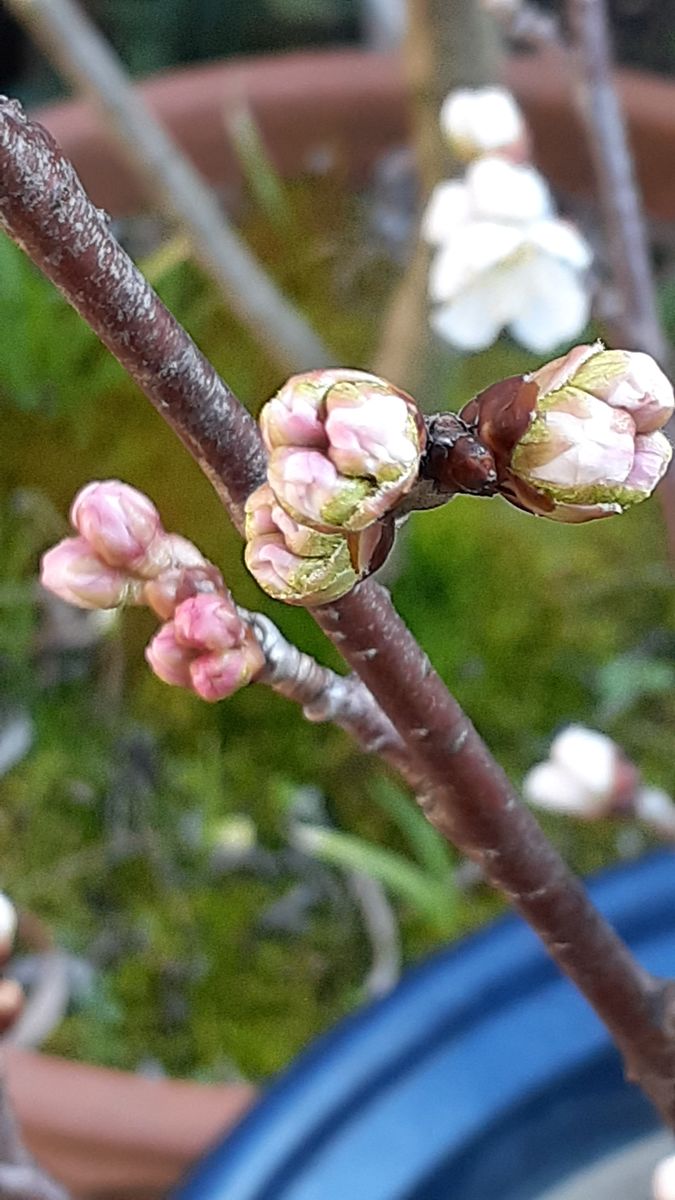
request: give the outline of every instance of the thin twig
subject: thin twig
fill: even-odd
[[[612,321],[612,335],[617,344],[644,350],[663,363],[666,353],[665,342],[658,315],[647,233],[624,121],[612,76],[612,59],[609,25],[605,0],[567,0],[580,113],[583,118],[595,168],[600,203],[607,231],[607,246],[616,294],[617,309]]]
[[[401,739],[358,675],[341,676],[327,668],[286,640],[273,622],[263,614],[240,611],[252,627],[265,656],[266,668],[256,681],[269,684],[275,691],[300,705],[308,721],[335,723],[353,736],[366,752],[380,755],[402,772],[406,770],[405,748]]]
[[[401,947],[398,927],[393,910],[383,887],[379,882],[363,872],[349,871],[346,875],[346,883],[361,913],[362,921],[369,940],[372,955],[371,964],[362,986],[366,998],[373,999],[387,994],[398,982],[401,969]]]
[[[201,264],[223,292],[234,313],[264,345],[283,370],[292,373],[333,362],[330,353],[300,313],[281,292],[226,217],[216,199],[188,159],[155,118],[138,91],[133,88],[118,59],[101,34],[74,0],[5,0],[9,8],[68,81],[92,101],[106,119],[146,186],[149,200],[161,203],[165,211],[185,229]]]
[[[539,49],[560,44],[561,33],[557,16],[547,12],[528,0],[482,0],[483,9],[497,20],[505,37],[515,45],[532,49]]]
[[[572,57],[576,75],[578,102],[594,164],[600,205],[607,236],[607,250],[612,279],[610,302],[612,311],[604,315],[611,340],[616,345],[648,352],[667,370],[673,366],[673,355],[667,344],[659,316],[647,229],[635,175],[626,127],[614,82],[610,29],[605,0],[567,0],[567,13],[572,39]],[[675,564],[675,474],[671,468],[658,490],[665,524],[670,562]],[[673,439],[672,420],[667,430]]]
[[[336,604],[315,611],[315,618],[368,688],[401,737],[408,768],[424,785],[426,815],[447,838],[482,866],[489,880],[504,892],[536,930],[561,968],[579,987],[605,1023],[623,1052],[630,1078],[640,1084],[667,1122],[675,1126],[675,1042],[671,1033],[672,985],[655,979],[642,969],[592,904],[581,883],[573,877],[530,813],[521,806],[507,779],[391,605],[388,594],[370,579]],[[180,435],[215,482],[221,496],[234,501],[234,518],[240,523],[245,490],[256,486],[264,473],[264,458],[257,428],[177,324],[159,305],[148,286],[127,262],[46,132],[29,124],[15,104],[0,101],[0,222],[94,327]],[[165,340],[170,348],[168,373],[162,356]]]

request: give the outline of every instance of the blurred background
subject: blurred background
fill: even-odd
[[[76,315],[8,240],[0,238],[0,844],[1,884],[19,906],[40,918],[69,957],[69,998],[43,1048],[91,1063],[205,1081],[268,1080],[316,1035],[394,980],[399,969],[498,913],[501,904],[417,815],[401,785],[334,728],[307,725],[297,709],[262,687],[251,687],[222,705],[209,706],[151,677],[142,654],[154,626],[147,613],[133,610],[109,617],[72,611],[41,593],[36,576],[40,553],[68,532],[67,512],[75,491],[92,478],[120,477],[151,495],[169,528],[185,534],[218,564],[240,603],[266,611],[301,646],[337,668],[338,662],[307,614],[266,601],[242,567],[240,544],[199,469]],[[552,733],[571,720],[601,728],[622,744],[655,786],[675,787],[675,611],[659,503],[644,504],[620,520],[571,529],[533,520],[500,502],[457,499],[446,508],[412,518],[386,571],[396,604],[516,784],[546,750]],[[233,137],[237,187],[220,191],[257,256],[343,363],[367,367],[379,362],[389,306],[405,281],[415,239],[417,181],[403,125],[383,132],[355,173],[346,141],[324,141],[299,170],[282,172],[254,96],[246,134]],[[404,18],[397,6],[330,0],[92,0],[86,7],[133,77],[242,55],[271,56],[278,67],[287,51],[340,48],[391,53],[388,77],[406,104],[396,41]],[[255,412],[284,378],[191,255],[188,243],[151,201],[121,213],[110,207],[118,235],[241,399]],[[675,69],[674,3],[618,0],[611,6],[619,56],[625,65],[670,79]],[[538,361],[504,335],[490,350],[471,356],[433,347],[433,384],[418,399],[457,408],[496,377],[529,369]],[[69,95],[67,84],[0,3],[0,88],[33,106]],[[644,850],[647,836],[629,823],[588,826],[549,817],[543,821],[569,862],[583,872]],[[652,221],[662,311],[669,332],[675,333],[673,225],[661,215]],[[588,180],[584,196],[559,187],[560,207],[598,231]],[[212,141],[232,160],[233,134],[215,94]],[[328,831],[320,858],[308,853],[297,830],[304,821]],[[212,161],[213,180],[228,173]],[[535,155],[550,152],[540,136]],[[421,338],[412,357],[427,353]]]

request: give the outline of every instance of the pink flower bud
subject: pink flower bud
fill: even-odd
[[[148,578],[155,577],[168,562],[168,553],[158,511],[149,499],[134,488],[115,480],[89,483],[77,494],[71,509],[71,521],[101,559],[110,566],[122,568]]]
[[[174,622],[176,637],[183,645],[199,650],[229,650],[242,643],[246,635],[246,626],[239,614],[229,593],[227,594],[207,594],[197,595],[182,602],[175,611]]]
[[[246,548],[245,557],[246,564],[261,588],[274,598],[309,607],[327,603],[345,594],[361,579],[382,563],[391,545],[393,533],[390,525],[375,523],[359,534],[342,535],[323,533],[299,524],[277,502],[270,485],[263,485],[249,499],[247,506]]]
[[[145,650],[145,657],[154,673],[165,683],[191,690],[192,684],[190,669],[194,655],[192,651],[177,641],[174,621],[168,621],[157,632]]]
[[[403,392],[375,376],[360,371],[338,369],[311,372],[293,377],[261,411],[260,424],[270,454],[268,480],[280,505],[298,522],[326,532],[360,531],[390,512],[416,481],[425,436],[423,423],[415,402]]]
[[[123,571],[113,568],[101,560],[83,537],[65,539],[44,554],[41,564],[41,579],[43,586],[64,600],[79,607],[89,609],[109,609],[125,604],[140,603],[142,584]]]
[[[474,423],[478,438],[494,452],[501,493],[522,509],[565,522],[581,522],[621,512],[650,495],[666,471],[672,452],[666,437],[658,431],[673,412],[673,389],[653,360],[646,355],[604,350],[599,342],[592,346],[581,346],[530,375],[508,379],[488,389],[463,409],[462,417]]]
[[[216,701],[227,697],[246,684],[262,670],[265,662],[263,653],[251,629],[240,616],[229,593],[217,594],[198,594],[180,603],[176,609],[174,619],[163,626],[147,648],[146,657],[154,672],[165,682],[193,691],[205,700]]]
[[[177,534],[168,534],[165,538],[165,546],[170,562],[155,578],[146,582],[143,588],[143,601],[163,620],[171,620],[178,604],[189,597],[201,593],[217,593],[225,590],[221,574],[191,542]]]
[[[228,697],[250,682],[252,678],[260,672],[264,661],[261,650],[256,646],[257,656],[253,646],[248,644],[229,650],[202,655],[193,660],[190,671],[193,690],[204,700],[214,702]]]

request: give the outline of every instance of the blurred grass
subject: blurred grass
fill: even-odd
[[[401,817],[376,800],[385,772],[333,728],[307,725],[296,708],[260,687],[213,708],[157,682],[145,668],[141,651],[153,627],[147,613],[131,611],[90,651],[45,657],[30,587],[40,551],[55,538],[75,490],[91,478],[121,477],[153,496],[169,528],[182,531],[218,563],[242,603],[269,611],[289,635],[326,662],[337,662],[308,615],[264,599],[241,566],[241,548],[210,488],[187,454],[78,319],[8,242],[0,242],[0,404],[3,420],[0,496],[0,702],[29,708],[37,737],[31,754],[0,782],[1,886],[52,924],[62,943],[100,968],[95,982],[51,1040],[50,1050],[130,1069],[151,1058],[171,1073],[210,1078],[266,1077],[357,1002],[369,952],[356,915],[336,912],[328,898],[314,907],[304,931],[282,936],[260,926],[260,915],[295,882],[287,863],[270,875],[220,871],[214,866],[220,820],[228,814],[250,813],[262,848],[273,853],[284,847],[288,792],[309,784],[321,789],[337,827],[396,854],[412,855]],[[649,782],[673,789],[674,713],[669,663],[675,638],[673,606],[658,504],[646,504],[619,520],[574,529],[538,522],[498,502],[457,500],[444,509],[414,517],[403,533],[393,598],[515,782],[544,751],[554,729],[569,720],[603,724],[643,766]],[[295,227],[305,232],[288,250],[288,231],[253,216],[247,229],[253,244],[346,363],[367,366],[392,280],[390,267],[364,244],[359,201],[345,200],[333,178],[291,189]],[[159,289],[243,400],[255,410],[280,382],[277,372],[228,314],[198,270],[179,256],[159,280]],[[434,919],[396,898],[408,962],[437,945],[439,925],[458,936],[499,910],[497,900],[482,888],[453,898],[453,919]],[[455,407],[497,376],[528,368],[532,361],[507,341],[485,354],[448,362],[448,398]],[[547,826],[577,869],[594,870],[615,854],[615,829],[549,821]]]

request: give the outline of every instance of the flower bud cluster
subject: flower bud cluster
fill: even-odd
[[[135,489],[117,480],[91,483],[77,495],[71,509],[71,520],[79,535],[63,541],[43,555],[41,578],[44,586],[68,602],[89,609],[119,607],[126,604],[147,605],[164,621],[145,654],[154,672],[166,682],[187,688],[208,701],[223,699],[251,680],[264,666],[263,654],[251,629],[240,616],[219,572],[188,539],[164,531],[158,511],[149,499]]]
[[[425,428],[417,406],[407,394],[369,373],[347,369],[330,369],[292,377],[264,407],[260,416],[261,432],[269,454],[267,483],[250,497],[247,507],[247,565],[262,588],[273,596],[294,604],[317,605],[339,598],[382,562],[393,541],[392,513],[416,481],[425,440]]]
[[[464,178],[443,181],[434,189],[424,218],[422,236],[435,249],[429,276],[429,297],[432,303],[431,324],[440,337],[463,350],[476,351],[491,345],[505,327],[524,347],[541,353],[577,336],[587,324],[591,307],[586,275],[593,256],[586,241],[572,224],[558,217],[548,184],[527,160],[529,141],[525,121],[512,96],[498,88],[453,91],[441,107],[441,128],[455,154],[468,163]]]
[[[487,389],[465,407],[460,415],[494,456],[501,494],[519,508],[560,521],[578,523],[619,513],[650,496],[663,476],[672,456],[671,446],[661,430],[673,414],[675,402],[672,385],[651,357],[641,352],[609,351],[597,343],[578,347],[531,374],[504,380]]]

